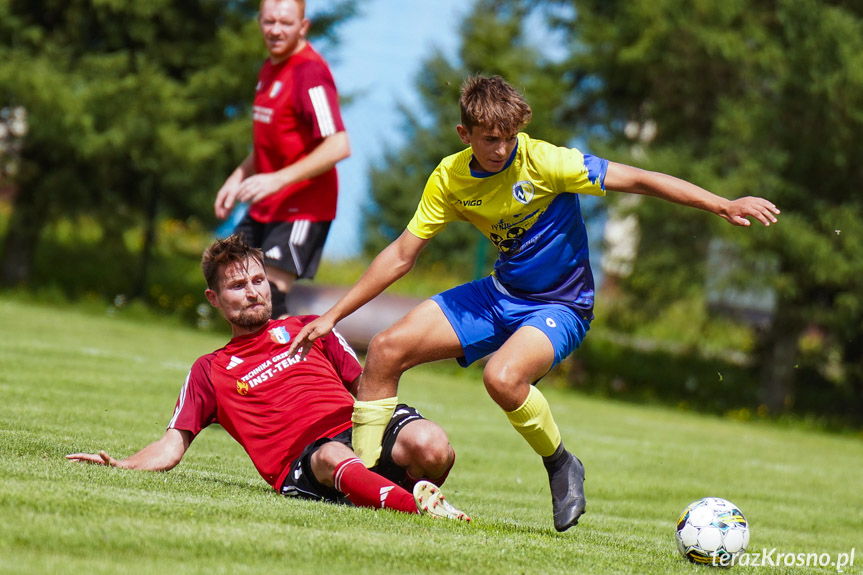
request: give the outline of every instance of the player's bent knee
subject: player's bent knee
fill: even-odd
[[[408,348],[404,344],[404,340],[395,333],[390,328],[375,335],[370,342],[367,357],[367,362],[371,362],[378,368],[388,368],[399,373],[408,368],[407,359],[409,352]]]
[[[511,370],[503,369],[489,369],[488,366],[483,375],[483,381],[486,389],[492,399],[502,408],[507,411],[511,411],[518,408],[525,400],[529,391],[530,382],[526,381],[522,378],[514,376]]]
[[[312,454],[311,461],[312,471],[318,481],[323,484],[331,487],[333,483],[333,475],[338,465],[343,461],[357,456],[350,448],[343,444],[336,441],[330,441],[322,445]]]
[[[394,458],[399,465],[421,471],[423,476],[436,477],[446,471],[451,465],[454,458],[454,452],[451,447],[446,432],[438,425],[427,420],[410,422],[399,435],[394,450]]]

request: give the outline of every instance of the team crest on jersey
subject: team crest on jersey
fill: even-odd
[[[244,396],[248,394],[250,388],[249,384],[240,380],[237,380],[237,391],[239,395]]]
[[[278,81],[277,81],[275,82],[274,82],[272,87],[269,93],[269,97],[271,98],[275,98],[280,92],[283,86],[282,82]]]
[[[512,192],[513,190],[513,197],[519,202],[526,205],[532,200],[535,194],[535,188],[531,181],[519,181],[513,185]]]
[[[283,326],[282,326],[269,330],[270,338],[276,343],[284,345],[290,342],[291,336]]]

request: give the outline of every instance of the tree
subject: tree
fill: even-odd
[[[258,1],[156,0],[129,3],[118,0],[72,0],[66,3],[49,0],[0,0],[0,100],[26,107],[30,125],[21,153],[21,165],[17,180],[19,191],[8,227],[0,269],[0,279],[5,285],[27,283],[44,228],[61,219],[93,215],[104,229],[105,249],[116,251],[117,272],[137,280],[131,291],[142,293],[146,283],[146,266],[154,241],[156,216],[212,218],[212,198],[224,178],[248,152],[250,140],[249,110],[256,72],[266,54],[255,21]],[[354,0],[335,2],[318,18],[317,33],[332,35],[333,27],[354,13]],[[146,229],[139,268],[130,267],[121,239],[125,230],[137,226]]]
[[[638,210],[643,241],[628,288],[651,314],[668,305],[679,291],[703,286],[703,257],[708,240],[720,234],[747,257],[771,257],[777,262],[777,272],[769,280],[778,298],[773,323],[762,335],[757,362],[763,366],[762,400],[774,413],[792,407],[796,396],[812,407],[829,402],[830,408],[863,414],[863,255],[857,239],[863,225],[863,200],[852,193],[863,179],[863,7],[857,1],[761,0],[718,2],[710,0],[551,0],[541,3],[550,10],[552,22],[569,35],[572,89],[577,95],[566,117],[592,135],[591,147],[612,158],[684,177],[726,196],[761,195],[774,200],[783,212],[779,225],[763,230],[734,231],[715,219],[682,217],[678,207],[645,201]],[[656,126],[656,138],[646,146],[626,136],[626,125],[644,126],[649,122]]]
[[[412,111],[403,107],[405,141],[410,143],[399,148],[387,150],[381,165],[371,170],[371,192],[373,208],[366,212],[365,247],[371,253],[376,253],[401,233],[414,213],[427,179],[441,159],[464,148],[454,129],[459,122],[458,100],[461,82],[471,74],[501,75],[524,92],[535,114],[528,130],[535,137],[556,141],[567,141],[571,131],[559,124],[555,114],[566,97],[560,78],[559,66],[541,53],[523,27],[529,9],[514,2],[479,0],[460,26],[461,47],[458,62],[450,63],[438,52],[423,63],[417,85],[422,105],[420,110]],[[471,225],[456,222],[429,244],[422,257],[427,262],[445,262],[448,268],[465,270],[468,278],[476,267],[477,242],[487,242]],[[494,249],[486,252],[484,269],[486,274]]]

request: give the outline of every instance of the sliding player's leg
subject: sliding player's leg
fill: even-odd
[[[381,457],[378,465],[373,470],[408,490],[412,490],[415,484],[421,480],[427,480],[438,486],[443,485],[455,462],[455,453],[449,442],[448,436],[441,426],[424,418],[415,408],[404,404],[399,404],[383,436]]]
[[[426,481],[419,481],[411,493],[390,480],[366,468],[349,446],[338,439],[317,442],[305,459],[301,458],[300,465],[292,469],[288,480],[295,480],[297,476],[302,477],[302,470],[306,468],[306,481],[294,482],[304,487],[303,491],[323,494],[323,499],[336,500],[331,494],[333,490],[344,495],[353,505],[378,509],[387,509],[414,514],[423,514],[457,520],[470,521],[469,517],[445,501],[442,494],[436,486]]]

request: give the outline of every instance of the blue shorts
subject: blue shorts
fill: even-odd
[[[495,287],[493,279],[489,276],[480,280],[461,285],[431,297],[439,305],[458,336],[464,353],[463,357],[458,359],[459,364],[465,367],[499,349],[516,330],[524,326],[532,326],[543,332],[553,345],[555,356],[553,366],[558,364],[580,345],[590,327],[590,321],[582,318],[572,309],[562,304],[521,299],[504,294]]]

